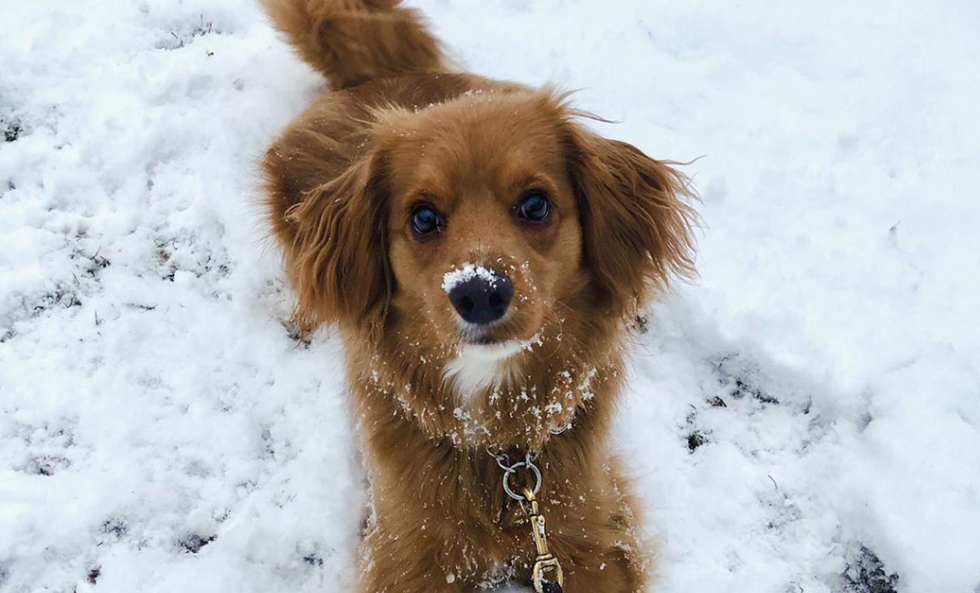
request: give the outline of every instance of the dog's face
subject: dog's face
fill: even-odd
[[[582,225],[561,135],[537,104],[526,100],[476,99],[433,107],[422,117],[397,116],[387,122],[386,153],[390,207],[387,226],[391,268],[397,288],[391,301],[406,332],[480,356],[497,359],[514,353],[538,338],[548,320],[556,318],[556,308],[586,285],[586,273],[582,261]]]
[[[370,153],[339,178],[319,188],[292,212],[299,266],[294,274],[301,314],[318,322],[336,322],[373,339],[396,343],[406,357],[415,352],[444,361],[447,374],[474,374],[474,369],[498,370],[500,360],[533,356],[523,353],[547,341],[561,341],[565,330],[621,323],[648,296],[651,287],[690,267],[690,211],[683,200],[683,178],[667,166],[649,158],[630,145],[601,138],[579,126],[559,98],[548,92],[518,92],[467,96],[416,112],[397,108],[377,112]]]

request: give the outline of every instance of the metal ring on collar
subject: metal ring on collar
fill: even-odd
[[[510,486],[509,481],[511,475],[519,468],[526,467],[530,469],[534,475],[535,479],[535,483],[532,491],[536,496],[539,492],[542,484],[542,475],[539,469],[534,463],[528,462],[519,462],[510,467],[510,471],[505,471],[503,478],[503,487],[507,495],[513,499],[522,502],[527,500],[525,496],[514,492]]]

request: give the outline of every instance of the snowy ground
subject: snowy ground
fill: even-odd
[[[581,0],[416,0],[465,64],[488,75],[579,88],[578,105],[625,123],[600,128],[662,158],[699,161],[687,168],[703,195],[700,279],[654,307],[638,346],[617,440],[645,497],[647,532],[661,542],[657,593],[732,591],[755,593],[980,593],[980,586],[980,183],[980,5],[974,0],[867,2],[690,1],[669,3]],[[73,2],[0,0],[0,255],[0,591],[348,592],[365,491],[341,385],[340,344],[327,334],[305,349],[285,329],[290,301],[256,207],[255,160],[276,132],[322,90],[318,79],[290,55],[249,0],[80,0]]]

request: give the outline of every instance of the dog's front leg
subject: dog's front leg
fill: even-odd
[[[360,587],[360,593],[463,593],[462,580],[441,565],[445,557],[441,552],[445,544],[431,534],[421,530],[404,533],[394,533],[378,527],[363,542],[363,564]]]

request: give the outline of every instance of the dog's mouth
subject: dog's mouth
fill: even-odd
[[[529,350],[541,342],[540,336],[536,335],[529,339],[499,338],[484,335],[482,336],[473,336],[461,339],[459,346],[460,353],[464,353],[473,358],[491,361],[499,361],[510,358],[523,350]]]
[[[458,336],[460,348],[489,351],[517,344],[523,347],[536,341],[537,336],[533,336],[529,339],[523,339],[514,335],[512,328],[506,327],[504,322],[499,322],[483,327],[470,324],[460,325]]]
[[[470,346],[491,346],[507,342],[510,338],[505,335],[508,333],[502,326],[504,321],[498,321],[494,323],[484,325],[467,323],[457,318],[459,343],[461,347]]]
[[[541,330],[528,337],[528,332],[518,324],[513,315],[509,313],[503,318],[490,324],[479,324],[467,323],[457,318],[457,333],[459,349],[476,352],[496,352],[505,351],[509,352],[508,357],[522,349],[530,349],[535,345],[541,343]]]

